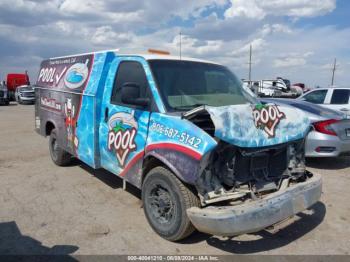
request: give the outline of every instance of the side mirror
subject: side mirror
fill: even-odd
[[[145,106],[149,105],[150,99],[148,98],[141,98],[140,95],[140,87],[137,83],[131,82],[127,82],[125,83],[124,83],[121,89],[121,99],[122,103],[141,106]]]

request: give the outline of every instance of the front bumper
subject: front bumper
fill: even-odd
[[[31,103],[35,103],[35,96],[28,97],[26,96],[20,96],[21,101],[24,102]]]
[[[205,208],[192,207],[187,210],[188,217],[197,230],[206,233],[223,236],[231,236],[249,233],[256,232],[286,219],[310,207],[320,199],[322,188],[322,180],[320,175],[314,175],[306,181],[291,186],[284,190],[273,193],[262,199],[234,206],[209,206]]]

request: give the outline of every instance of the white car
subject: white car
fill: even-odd
[[[344,113],[350,117],[350,88],[338,87],[333,87],[331,88],[318,88],[310,91],[298,98],[300,100],[302,100],[316,104],[335,110],[340,111]]]
[[[33,87],[28,85],[21,85],[16,88],[15,96],[16,100],[19,104],[31,104],[35,103],[35,92]]]

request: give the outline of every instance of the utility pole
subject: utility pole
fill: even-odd
[[[250,82],[251,80],[251,73],[252,59],[252,46],[250,43],[250,47],[249,60],[249,75],[248,78]]]
[[[182,33],[180,30],[179,36],[180,40],[179,38],[179,53],[180,59],[181,61],[182,53]]]
[[[334,78],[337,65],[336,62],[337,64],[336,59],[335,57],[334,62],[334,64],[332,70],[332,77],[331,86],[335,85],[334,84]]]

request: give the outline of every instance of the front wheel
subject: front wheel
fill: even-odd
[[[177,241],[183,239],[192,234],[195,229],[187,216],[186,210],[191,207],[195,206],[199,206],[199,198],[188,188],[169,170],[163,167],[156,167],[148,173],[142,186],[142,198],[145,215],[153,230],[162,237],[170,241]]]
[[[58,144],[57,137],[56,129],[53,129],[50,134],[49,143],[49,147],[50,155],[54,163],[59,166],[67,166],[71,161],[71,155],[60,147],[59,146]]]

